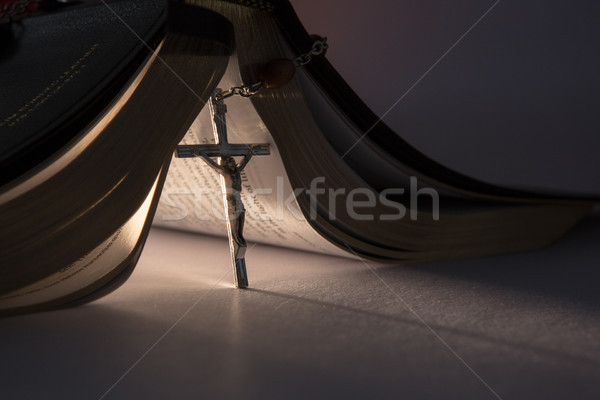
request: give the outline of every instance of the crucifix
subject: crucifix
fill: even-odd
[[[235,285],[239,288],[246,288],[248,284],[245,259],[245,254],[247,246],[243,234],[245,214],[245,209],[241,198],[242,184],[241,172],[253,156],[270,155],[269,144],[230,144],[227,137],[226,114],[227,108],[223,101],[225,97],[221,89],[216,89],[211,97],[210,108],[214,136],[216,144],[192,145],[178,145],[174,156],[181,158],[199,157],[220,174],[220,180],[223,198],[233,272]],[[242,157],[241,161],[237,162],[234,157]]]
[[[227,90],[216,89],[211,97],[210,106],[210,111],[214,136],[216,144],[194,145],[178,145],[174,156],[181,158],[199,157],[219,173],[224,203],[225,213],[235,285],[239,288],[247,288],[248,282],[245,260],[246,242],[243,236],[245,210],[241,197],[242,183],[241,172],[253,156],[266,155],[270,154],[269,144],[229,144],[227,137],[226,116],[227,108],[223,100],[236,94],[246,98],[256,94],[264,87],[268,89],[277,89],[287,84],[294,76],[296,69],[308,64],[314,56],[324,54],[328,47],[326,38],[313,35],[314,42],[310,50],[294,59],[277,58],[270,61],[259,71],[259,79],[256,83],[233,87]],[[241,162],[237,162],[234,157],[242,157]]]

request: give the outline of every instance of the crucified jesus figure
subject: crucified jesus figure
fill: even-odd
[[[253,154],[253,146],[251,146],[248,152],[238,164],[232,156],[221,157],[221,164],[219,164],[211,158],[205,155],[198,155],[209,165],[223,176],[225,183],[225,187],[228,218],[231,227],[230,230],[231,238],[235,244],[233,249],[233,255],[236,262],[243,262],[247,245],[243,235],[243,231],[245,215],[245,209],[241,198],[242,184],[241,172],[251,159]]]

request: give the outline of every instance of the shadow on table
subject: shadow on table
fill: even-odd
[[[438,274],[447,278],[488,284],[513,290],[525,291],[581,303],[596,309],[600,308],[600,225],[600,214],[595,213],[586,218],[565,237],[547,248],[528,252],[474,259],[408,265],[403,267],[433,274]],[[393,273],[394,267],[382,267],[386,274]]]

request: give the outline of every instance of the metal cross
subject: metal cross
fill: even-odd
[[[246,288],[249,284],[246,270],[245,255],[247,245],[243,235],[243,230],[245,214],[245,209],[241,197],[242,185],[241,172],[253,156],[270,154],[269,144],[229,144],[227,137],[226,116],[227,108],[224,102],[221,89],[217,89],[211,98],[210,109],[212,120],[213,132],[216,144],[192,145],[178,145],[174,156],[182,158],[200,157],[210,166],[221,174],[221,183],[230,249],[232,268],[233,268],[235,285],[239,288]],[[237,156],[243,157],[239,163],[233,158]],[[217,161],[212,159],[217,157]]]

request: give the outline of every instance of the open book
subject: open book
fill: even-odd
[[[260,81],[261,67],[275,59],[294,59],[310,51],[313,42],[286,1],[252,1],[192,0],[171,5],[172,9],[186,11],[172,13],[170,30],[136,71],[113,102],[88,127],[88,131],[71,139],[59,152],[1,189],[0,203],[7,221],[2,221],[28,245],[13,244],[1,255],[4,281],[0,295],[0,310],[5,312],[26,311],[81,303],[98,297],[119,286],[133,270],[155,211],[154,223],[159,226],[225,236],[225,222],[219,176],[203,159],[170,159],[180,138],[184,144],[214,143],[209,107],[202,107],[216,88],[226,89]],[[242,199],[246,209],[244,236],[249,240],[339,256],[360,257],[391,263],[474,257],[539,248],[557,240],[593,207],[595,200],[529,193],[486,184],[449,170],[412,148],[367,108],[322,55],[317,55],[296,71],[292,81],[277,89],[264,88],[249,98],[234,96],[226,99],[230,143],[269,143],[271,155],[252,158],[243,170]],[[74,217],[70,206],[50,202],[75,187],[88,183],[93,194],[78,192],[80,214]],[[34,211],[40,224],[33,230],[28,212],[41,192],[48,198],[49,208]],[[86,141],[105,143],[96,154],[73,153]],[[53,185],[40,189],[48,180],[38,178],[54,168],[60,172]],[[190,30],[200,17],[210,32]],[[233,37],[234,52],[225,39]],[[231,24],[217,24],[221,17]],[[118,109],[119,99],[128,106]],[[91,139],[89,127],[98,134]]]
[[[452,172],[430,160],[410,147],[367,109],[322,56],[297,71],[294,81],[282,88],[274,90],[265,89],[249,99],[235,97],[228,99],[228,126],[232,142],[249,143],[271,143],[272,156],[253,159],[245,169],[245,189],[242,194],[247,205],[246,232],[250,240],[335,254],[357,255],[382,261],[419,260],[475,256],[539,247],[556,239],[588,211],[590,202],[531,194],[487,185]],[[312,42],[288,4],[275,4],[273,13],[218,2],[199,2],[232,20],[235,31],[237,54],[231,57],[227,72],[218,86],[225,89],[258,80],[256,66],[276,58],[292,58],[309,50]],[[224,230],[218,176],[202,160],[174,159],[155,221],[158,225],[215,234]],[[213,139],[208,110],[203,110],[184,139],[185,143],[207,143]]]

